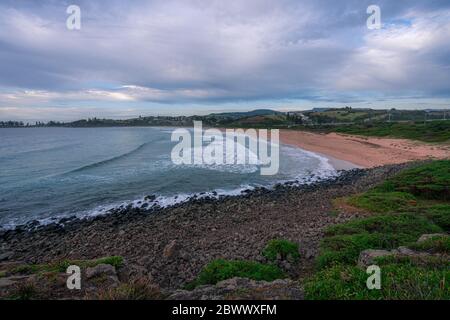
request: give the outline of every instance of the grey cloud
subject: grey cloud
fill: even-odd
[[[433,15],[441,16],[442,37],[433,37],[417,50],[397,47],[385,40],[374,48],[395,58],[384,61],[371,53],[371,36],[365,28],[366,7],[374,1],[359,0],[337,1],[320,0],[296,1],[291,0],[271,1],[266,0],[226,1],[78,1],[82,11],[82,30],[72,32],[65,29],[65,9],[70,1],[7,1],[0,3],[0,86],[12,92],[23,89],[36,89],[59,93],[58,99],[91,89],[91,83],[107,83],[114,87],[113,92],[123,85],[133,85],[165,93],[156,98],[151,95],[141,95],[136,98],[143,101],[172,102],[202,102],[254,100],[308,97],[319,100],[341,99],[364,96],[368,91],[372,95],[402,95],[418,92],[425,96],[437,93],[450,95],[449,69],[450,36],[448,30],[450,23],[450,5],[448,1],[376,0],[382,9],[382,18],[387,22],[402,19],[428,19],[433,22]],[[429,32],[426,20],[419,31]],[[181,94],[190,91],[202,94]],[[394,25],[391,32],[398,32]],[[402,77],[401,72],[411,73]]]

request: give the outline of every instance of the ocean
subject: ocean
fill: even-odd
[[[167,206],[185,200],[194,194],[203,195],[238,195],[243,190],[261,186],[270,187],[279,182],[298,180],[299,184],[336,174],[326,158],[304,150],[286,145],[280,145],[280,169],[276,175],[262,176],[257,165],[209,165],[205,164],[185,165],[174,164],[171,160],[171,152],[176,143],[171,141],[172,128],[138,127],[114,128],[0,128],[0,227],[9,228],[35,220],[45,223],[56,221],[64,217],[75,216],[82,218],[106,213],[112,208],[129,205],[140,205],[146,201],[151,205]]]

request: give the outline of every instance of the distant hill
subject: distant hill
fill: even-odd
[[[213,113],[207,116],[212,117],[220,117],[236,119],[243,118],[259,116],[278,115],[283,114],[283,112],[267,109],[259,109],[255,110],[246,112],[233,112],[217,113]]]

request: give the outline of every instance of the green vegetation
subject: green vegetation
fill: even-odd
[[[7,298],[7,299],[12,300],[30,300],[36,298],[38,294],[37,288],[33,282],[27,281],[27,282],[17,285]]]
[[[362,208],[374,212],[381,213],[401,211],[407,209],[416,203],[416,198],[412,195],[408,193],[402,192],[378,192],[374,190],[360,195],[356,195],[348,198],[348,203],[354,206]]]
[[[275,261],[279,256],[283,260],[287,260],[285,259],[296,261],[300,258],[298,244],[292,242],[287,240],[281,239],[274,239],[269,241],[262,253],[262,255],[271,261]]]
[[[434,205],[424,208],[424,213],[426,217],[442,228],[445,232],[450,232],[450,205],[448,204],[436,204],[438,205]]]
[[[379,266],[382,267],[386,265],[403,265],[413,267],[420,267],[424,268],[429,269],[443,270],[448,269],[449,265],[448,257],[444,255],[435,256],[429,255],[406,256],[391,255],[387,256],[379,257],[374,259],[374,263]]]
[[[128,283],[124,283],[114,288],[110,288],[106,290],[102,290],[96,293],[93,297],[88,297],[97,300],[154,300],[163,299],[164,297],[158,286],[152,285],[148,279],[139,279]]]
[[[92,267],[96,266],[100,264],[109,264],[117,268],[119,268],[123,263],[123,258],[119,256],[112,256],[93,260],[67,260],[59,261],[47,264],[30,264],[18,266],[9,271],[12,274],[31,274],[43,272],[65,272],[70,265],[76,265],[82,268]]]
[[[426,142],[448,142],[450,139],[450,121],[433,121],[424,123],[420,122],[416,123],[412,122],[400,123],[388,123],[360,124],[344,126],[340,126],[330,129],[336,132],[357,135],[383,137],[391,137],[418,140]]]
[[[439,227],[423,217],[411,214],[393,214],[391,215],[382,215],[351,221],[347,223],[330,227],[326,231],[327,237],[321,242],[321,253],[317,260],[318,267],[323,268],[335,264],[352,264],[356,263],[360,252],[366,249],[391,249],[410,244],[418,239],[422,234],[429,233],[434,233],[442,231]]]
[[[195,280],[186,286],[187,289],[192,289],[200,285],[215,284],[218,282],[235,277],[250,278],[248,279],[271,281],[282,278],[285,278],[285,275],[277,266],[273,265],[262,264],[257,262],[241,260],[230,260],[218,259],[209,263],[199,274],[196,280]]]
[[[423,199],[434,199],[448,201],[450,200],[450,160],[442,160],[438,161],[434,161],[428,164],[404,171],[395,177],[388,180],[376,189],[374,189],[383,192],[390,191],[407,192]]]
[[[448,284],[450,280],[450,270],[446,269],[433,269],[411,266],[400,264],[390,264],[382,266],[381,285],[381,290],[369,290],[366,286],[366,281],[368,276],[364,270],[354,266],[337,265],[317,273],[312,279],[305,284],[306,299],[354,299],[358,300],[363,299],[400,299],[404,300],[415,299],[423,300],[430,299],[434,300],[439,299],[450,299],[450,287]]]
[[[441,142],[448,143],[450,139],[450,123],[448,119],[448,110],[374,110],[370,109],[345,107],[346,108],[324,108],[295,112],[282,112],[266,109],[260,109],[247,112],[236,112],[216,113],[200,116],[148,116],[122,120],[90,118],[67,123],[51,121],[46,123],[38,122],[32,124],[15,121],[0,121],[0,127],[28,127],[32,126],[41,127],[102,127],[147,126],[192,126],[194,121],[202,121],[204,125],[209,127],[272,128],[281,128],[325,132],[336,132],[368,136],[405,138],[430,142]]]
[[[445,235],[441,236],[436,236],[426,240],[419,243],[412,244],[409,248],[420,251],[424,251],[432,253],[445,253],[450,254],[450,237]]]
[[[352,220],[346,223],[329,227],[325,232],[325,237],[321,243],[321,250],[317,259],[318,273],[308,280],[305,287],[307,298],[312,299],[450,299],[450,273],[448,260],[450,236],[439,236],[417,243],[418,238],[423,234],[441,233],[449,230],[450,220],[450,206],[448,192],[450,181],[450,160],[431,162],[402,172],[393,178],[365,193],[347,198],[347,202],[354,206],[363,208],[376,214],[369,217]],[[407,246],[414,250],[440,255],[433,256],[425,255],[407,257],[395,255],[377,258],[374,263],[382,267],[382,283],[381,290],[368,290],[366,286],[367,275],[364,270],[356,265],[360,252],[366,249],[393,249],[401,246]]]

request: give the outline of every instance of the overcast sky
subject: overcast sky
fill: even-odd
[[[210,112],[269,108],[287,110],[334,106],[345,106],[383,108],[450,108],[450,1],[416,0],[221,0],[162,0],[148,1],[42,0],[38,1],[2,0],[0,4],[0,119],[35,120],[71,120],[93,116],[123,118],[140,115],[171,114],[202,114]],[[367,7],[372,4],[380,6],[382,29],[369,31],[366,24]],[[81,30],[68,30],[66,9],[71,3],[81,7]]]

